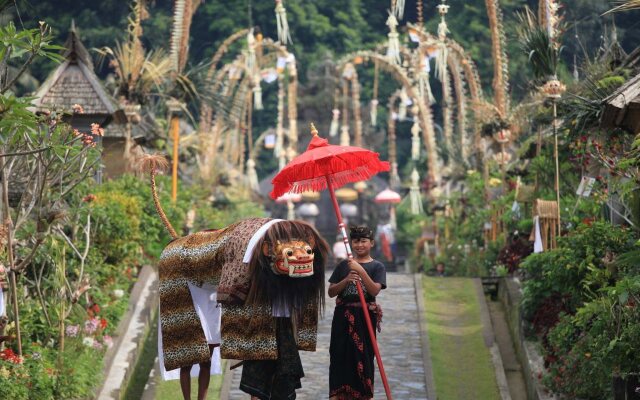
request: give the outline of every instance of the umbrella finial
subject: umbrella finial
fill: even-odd
[[[318,132],[314,124],[315,123],[310,123],[311,134],[314,136],[318,136]]]

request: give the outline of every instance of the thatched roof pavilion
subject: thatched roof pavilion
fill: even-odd
[[[605,108],[601,120],[601,126],[605,128],[619,127],[625,129],[634,134],[640,134],[640,74],[638,74],[623,85],[605,100]]]

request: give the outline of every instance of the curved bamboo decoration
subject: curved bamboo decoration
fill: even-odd
[[[499,6],[499,0],[485,0],[491,33],[492,47],[492,56],[494,63],[494,74],[492,86],[494,90],[494,102],[500,118],[505,119],[508,113],[509,107],[508,84],[508,62],[506,50],[505,37],[502,21],[502,13]]]
[[[429,177],[432,183],[438,184],[440,181],[440,172],[438,168],[438,158],[436,148],[435,135],[433,129],[433,122],[430,108],[422,101],[416,101],[419,108],[419,114],[423,137],[424,145],[428,155],[427,164]],[[379,65],[394,77],[406,90],[408,95],[414,99],[419,99],[415,85],[412,79],[409,78],[401,67],[389,62],[386,56],[370,51],[360,51],[350,54],[341,59],[337,64],[340,72],[346,63],[352,61],[357,57],[361,57],[365,60],[373,60],[378,61]]]
[[[450,159],[452,158],[454,150],[452,142],[453,130],[453,99],[451,93],[451,89],[450,74],[448,68],[444,72],[442,82],[441,80],[443,99],[442,103],[443,125],[443,132],[445,144],[445,147]],[[447,55],[447,61],[451,58]],[[450,160],[447,164],[451,164]]]
[[[237,123],[235,127],[227,130],[226,123],[220,118],[216,118],[213,110],[204,103],[201,108],[199,127],[198,131],[202,146],[199,157],[201,176],[205,180],[211,177],[213,160],[219,147],[220,139],[228,132],[222,145],[224,159],[233,165],[239,165],[239,170],[244,169],[244,164],[237,164],[244,161],[244,142],[246,138],[242,134]],[[216,65],[232,44],[248,33],[247,29],[236,32],[226,39],[212,58],[212,65],[207,74],[211,92],[224,91],[223,95],[233,97],[232,101],[236,108],[241,110],[238,121],[244,121],[247,116],[246,93],[253,84],[253,76],[256,71],[248,71],[244,54],[238,55],[234,61],[223,66],[216,70]],[[258,60],[263,65],[275,64],[276,56],[287,56],[287,49],[267,38],[257,42],[260,56]],[[297,95],[297,75],[294,67],[288,64],[291,77],[289,91],[290,97],[295,102]],[[289,109],[290,125],[295,129],[297,117],[297,105],[293,104]],[[229,73],[232,67],[238,70],[238,79],[229,79]],[[297,135],[295,131],[289,139],[293,146],[297,146]],[[263,54],[263,49],[270,50],[268,54]],[[240,139],[243,144],[239,147]]]
[[[476,153],[482,151],[480,131],[480,125],[477,117],[481,107],[489,104],[485,102],[477,67],[473,59],[469,56],[461,45],[451,38],[446,38],[445,43],[449,51],[449,58],[453,58],[454,62],[458,64],[464,73],[464,80],[454,74],[454,89],[456,85],[456,80],[460,80],[461,83],[466,82],[468,86],[469,94],[471,100],[474,117],[474,122],[473,145]],[[437,44],[439,39],[426,31],[422,27],[412,24],[408,24],[409,27],[414,29],[420,40],[419,49],[423,52],[430,46]],[[456,95],[459,104],[466,97]],[[458,116],[462,115],[459,111]],[[462,159],[469,159],[465,157]]]
[[[456,105],[457,125],[460,144],[460,156],[462,161],[465,162],[469,156],[469,144],[466,139],[467,133],[467,121],[466,117],[467,113],[467,98],[463,79],[460,71],[461,67],[455,55],[450,55],[448,58],[448,67],[453,83],[454,90],[456,94]]]

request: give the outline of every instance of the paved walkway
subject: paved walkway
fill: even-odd
[[[378,297],[384,313],[382,331],[378,336],[380,351],[392,394],[395,399],[427,400],[420,329],[414,284],[413,274],[388,273],[387,277],[388,287]],[[328,379],[330,328],[335,300],[327,297],[325,317],[319,323],[317,352],[301,352],[302,361],[306,376],[302,381],[303,388],[298,391],[297,400],[315,400],[328,399]],[[248,395],[238,389],[242,368],[236,368],[233,372],[228,399],[232,400],[249,399]],[[376,365],[375,399],[385,399],[384,388]]]

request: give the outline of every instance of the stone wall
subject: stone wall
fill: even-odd
[[[498,294],[499,301],[503,304],[507,321],[513,342],[517,357],[523,369],[522,373],[527,387],[527,398],[530,400],[549,400],[557,398],[548,394],[537,378],[544,370],[543,360],[537,348],[539,344],[525,339],[521,314],[520,305],[522,296],[520,286],[520,282],[514,278],[504,277],[500,279]]]

